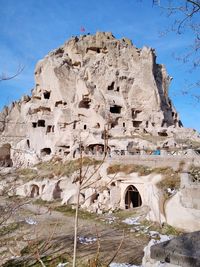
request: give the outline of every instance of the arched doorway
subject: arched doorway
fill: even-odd
[[[138,207],[142,205],[142,200],[139,192],[135,186],[131,185],[129,186],[128,187],[126,191],[125,198],[125,209],[128,209]]]
[[[10,149],[11,151],[11,145],[7,143],[7,144],[2,145],[0,148],[0,167],[12,167],[13,165],[12,159],[11,158],[11,154]]]
[[[34,184],[32,185],[31,186],[31,192],[30,197],[33,198],[39,196],[39,186]]]
[[[62,188],[61,190],[59,183],[60,185],[60,181],[58,181],[55,186],[55,187],[53,191],[53,199],[60,199],[61,197]]]
[[[45,148],[41,149],[41,156],[44,156],[52,154],[51,153],[51,149],[49,148]]]

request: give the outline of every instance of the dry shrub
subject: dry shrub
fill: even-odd
[[[179,171],[175,171],[171,168],[167,167],[169,168],[160,168],[160,172],[159,171],[159,169],[155,169],[157,174],[158,173],[161,173],[163,175],[163,179],[159,182],[157,184],[158,188],[162,189],[163,191],[167,191],[168,188],[178,190],[180,187],[180,178]]]
[[[107,168],[107,174],[113,174],[117,173],[122,172],[126,174],[130,174],[131,173],[136,172],[141,176],[150,175],[148,174],[152,173],[152,169],[142,165],[126,164],[128,165],[119,164],[115,164],[110,166]]]
[[[184,160],[182,160],[179,162],[179,166],[177,171],[180,172],[182,172],[186,163]]]
[[[199,167],[192,165],[191,164],[189,171],[192,182],[197,183],[197,184],[200,183],[200,167]]]
[[[64,175],[68,176],[77,171],[80,169],[81,161],[80,157],[79,159],[68,161],[66,161],[64,162],[59,159],[55,161],[52,160],[47,162],[42,162],[36,165],[38,169],[39,172],[43,172],[46,178],[49,174],[52,177],[58,176],[62,176]],[[85,166],[89,166],[96,165],[101,163],[101,161],[97,161],[97,160],[86,157],[82,159],[82,165]]]
[[[29,168],[25,168],[17,170],[17,175],[19,175],[19,177],[26,180],[27,181],[35,179],[38,175],[37,170]]]

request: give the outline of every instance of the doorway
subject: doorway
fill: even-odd
[[[135,186],[131,185],[129,186],[128,187],[126,191],[125,198],[125,209],[129,209],[141,206],[142,204],[142,200],[139,192]]]

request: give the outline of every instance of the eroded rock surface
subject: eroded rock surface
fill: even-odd
[[[88,155],[102,154],[105,149],[105,138],[109,138],[109,144],[107,148],[111,154],[120,153],[133,153],[134,149],[154,149],[158,147],[181,147],[176,139],[192,138],[199,142],[198,134],[194,131],[183,128],[178,114],[168,96],[168,88],[171,80],[164,66],[156,63],[156,55],[153,49],[145,47],[138,49],[127,39],[118,40],[110,33],[98,32],[94,35],[86,35],[72,38],[59,48],[51,52],[37,64],[35,71],[35,87],[32,91],[31,97],[25,96],[18,102],[13,103],[0,113],[0,144],[10,144],[12,148],[11,152],[14,165],[30,165],[45,157],[56,155],[69,158],[76,157],[80,150],[79,144],[81,139],[84,153]]]

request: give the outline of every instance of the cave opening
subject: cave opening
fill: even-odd
[[[48,91],[46,91],[43,93],[44,99],[49,99],[50,97],[50,92]]]
[[[116,83],[112,82],[111,85],[109,85],[107,89],[109,90],[113,90],[114,88],[114,84]]]
[[[132,185],[128,186],[128,187],[126,191],[125,198],[125,209],[129,209],[138,207],[142,205],[142,201],[141,196],[139,192],[135,186]]]
[[[140,126],[142,123],[142,121],[133,121],[133,127],[137,127],[136,128],[140,127]]]
[[[42,149],[41,150],[41,156],[44,156],[52,154],[51,153],[51,148],[44,148]]]
[[[45,127],[45,120],[38,120],[38,127]]]
[[[110,111],[111,113],[120,114],[121,112],[121,108],[123,107],[116,105],[110,107]]]

